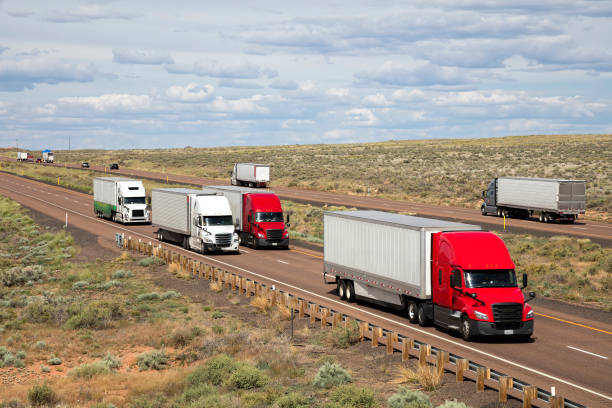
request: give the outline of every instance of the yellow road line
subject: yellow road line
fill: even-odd
[[[596,331],[602,332],[608,334],[612,334],[612,332],[600,329],[585,325],[570,321],[551,316],[539,313],[535,313],[533,314],[540,316],[560,321],[566,323],[578,326]]]
[[[323,257],[298,250],[294,249],[291,249],[292,252],[297,252],[314,258],[323,259]]]

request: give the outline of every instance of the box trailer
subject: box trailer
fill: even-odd
[[[483,191],[483,202],[481,206],[482,215],[494,214],[500,216],[526,218],[537,213],[541,222],[561,221],[574,222],[580,214],[584,214],[586,206],[586,189],[585,182],[581,180],[575,180],[511,177],[500,177],[492,180],[489,184],[487,190]]]
[[[33,157],[30,153],[26,152],[17,152],[17,161],[32,161],[33,159]]]
[[[439,326],[460,331],[466,340],[479,335],[513,335],[529,337],[533,330],[533,314],[516,282],[514,265],[502,240],[491,232],[481,231],[480,226],[376,211],[334,211],[324,213],[324,281],[334,277],[340,299],[352,301],[359,297],[386,304],[405,310],[411,322],[417,322],[424,326],[432,322]],[[523,286],[527,283],[525,274]]]
[[[236,163],[233,169],[231,179],[231,184],[237,186],[260,187],[267,187],[270,180],[270,166],[265,164],[243,163]]]
[[[46,163],[53,163],[54,161],[54,155],[52,151],[48,149],[42,151],[42,161]]]
[[[239,252],[239,238],[234,229],[232,214],[228,200],[219,192],[211,190],[201,190],[178,188],[161,188],[152,190],[152,225],[158,227],[157,238],[161,241],[170,241],[181,244],[186,249],[193,249],[202,253],[217,250]]]
[[[146,202],[146,194],[142,181],[138,180],[121,177],[99,177],[93,179],[94,205],[94,212],[98,217],[111,219],[116,222],[129,223],[149,223],[149,213]]]

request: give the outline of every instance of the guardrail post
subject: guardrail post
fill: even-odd
[[[490,371],[486,367],[480,366],[477,369],[476,390],[478,392],[484,392],[485,386],[485,379],[488,379],[490,376]]]
[[[330,313],[329,309],[325,308],[326,309],[322,309],[321,314],[321,328],[323,328],[323,329],[327,327],[327,318],[329,317],[329,313]]]
[[[442,376],[444,372],[444,370],[445,364],[449,362],[449,354],[447,351],[439,350],[437,353],[436,365],[437,369],[438,376]]]
[[[503,376],[499,378],[499,401],[502,402],[506,402],[507,400],[507,396],[508,390],[512,389],[513,385],[513,378],[508,376]]]
[[[270,302],[272,307],[276,305],[277,301],[276,296],[277,295],[275,290],[270,289],[269,291],[270,295],[269,294],[270,300]]]
[[[466,359],[457,359],[456,362],[456,382],[463,382],[464,380],[464,371],[468,369],[469,361]]]
[[[298,319],[303,319],[305,316],[305,301],[301,299],[299,299],[298,302],[298,309],[299,307],[298,315]]]
[[[360,322],[359,327],[360,337],[360,341],[364,341],[369,328],[368,327],[368,323],[366,322]]]
[[[350,329],[352,326],[353,318],[352,320],[349,316],[345,316],[344,319],[344,328],[346,329]]]
[[[310,309],[309,314],[310,320],[310,324],[314,324],[316,321],[316,313],[317,305],[313,303],[314,304],[310,304]]]
[[[523,408],[531,408],[532,406],[532,401],[536,400],[537,398],[537,387],[535,386],[527,386],[523,387]]]
[[[393,354],[394,350],[394,343],[396,339],[397,335],[396,333],[392,332],[387,332],[386,335],[386,351],[388,355]]]
[[[427,356],[429,356],[431,352],[431,345],[427,344],[421,344],[419,347],[419,366],[424,367],[427,365]]]
[[[410,352],[413,347],[413,339],[409,337],[406,337],[402,339],[402,361],[406,361],[408,360],[410,356]]]
[[[372,347],[374,348],[378,347],[379,341],[383,336],[383,332],[382,327],[373,327],[372,330]]]
[[[551,396],[550,401],[550,408],[563,408],[565,404],[564,403],[564,398],[561,396]]]

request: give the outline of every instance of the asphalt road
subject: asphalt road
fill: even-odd
[[[493,216],[482,216],[479,210],[460,207],[444,207],[371,197],[283,187],[271,187],[280,198],[294,201],[319,205],[338,205],[363,209],[371,209],[412,213],[420,216],[440,218],[479,224],[485,229],[496,230],[504,230],[504,219]],[[612,246],[612,224],[598,223],[581,218],[573,224],[541,223],[534,217],[527,220],[510,218],[506,219],[506,231],[520,233],[528,233],[547,236],[560,235],[566,235],[578,237],[586,237],[607,247]],[[219,180],[188,176],[123,168],[111,171],[104,167],[92,166],[89,170],[106,171],[110,174],[121,175],[187,184],[198,186],[209,185],[229,184],[229,180]],[[76,168],[81,169],[80,164],[60,163],[52,166]],[[15,161],[15,159],[0,155],[0,160],[9,161]],[[33,165],[42,165],[34,163],[23,163]]]
[[[537,306],[534,341],[528,344],[506,339],[490,340],[467,343],[456,335],[433,327],[423,328],[417,325],[411,325],[401,313],[364,302],[352,304],[340,301],[335,293],[335,285],[323,284],[321,253],[295,246],[289,251],[241,249],[241,255],[215,255],[205,256],[189,252],[192,256],[264,283],[272,284],[323,305],[431,344],[545,389],[555,386],[557,394],[591,407],[612,406],[612,325],[609,320],[596,320],[584,314],[574,314],[566,308],[560,311],[552,305]],[[97,242],[104,247],[113,248],[115,232],[122,232],[135,238],[154,242],[154,228],[149,225],[121,225],[94,217],[92,196],[6,174],[1,174],[0,193],[9,197],[34,210],[63,221],[68,213],[68,229],[73,225],[99,237]],[[175,251],[184,251],[177,246]]]

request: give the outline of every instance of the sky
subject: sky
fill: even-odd
[[[0,147],[16,146],[31,149],[104,149],[369,142],[391,140],[435,138],[474,138],[529,134],[612,133],[612,1],[560,0],[514,0],[312,1],[304,2],[270,1],[56,1],[0,0]]]

